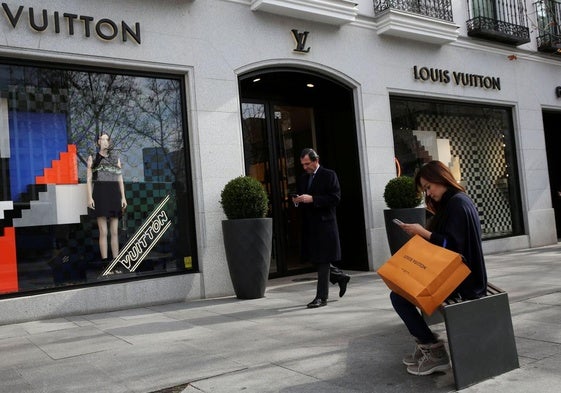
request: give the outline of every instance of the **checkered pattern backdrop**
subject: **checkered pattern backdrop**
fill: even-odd
[[[66,89],[30,86],[8,86],[9,98],[8,102],[9,106],[9,110],[15,110],[25,112],[50,113],[68,113],[68,93]]]
[[[461,181],[466,188],[468,194],[478,207],[482,226],[483,236],[508,234],[512,232],[512,224],[508,190],[506,183],[506,162],[503,132],[500,119],[492,118],[480,118],[464,116],[440,116],[428,114],[421,114],[417,119],[418,130],[435,131],[438,138],[449,139],[450,143],[451,155],[460,157]]]
[[[170,183],[125,183],[125,190],[128,206],[126,213],[119,223],[121,248],[133,234],[140,228],[147,218],[166,195],[175,195]],[[69,245],[73,251],[82,256],[85,261],[94,261],[99,260],[98,238],[99,234],[95,217],[82,216],[80,226],[75,227],[70,234]],[[175,206],[175,199],[172,197],[165,208],[167,214],[174,223],[174,224],[159,241],[157,246],[152,251],[167,254],[172,253],[173,235],[173,229],[176,223]]]

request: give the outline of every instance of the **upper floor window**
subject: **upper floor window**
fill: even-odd
[[[379,14],[387,10],[392,9],[408,12],[447,21],[451,22],[453,21],[451,0],[374,0],[375,14]]]
[[[537,40],[538,50],[549,52],[561,52],[561,28],[559,24],[561,21],[561,2],[557,0],[541,0],[534,3],[536,12],[537,28]]]
[[[513,45],[519,45],[530,42],[525,2],[521,0],[468,0],[468,6],[469,20],[467,21],[468,35],[470,36],[488,39]]]

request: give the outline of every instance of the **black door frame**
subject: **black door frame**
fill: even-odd
[[[559,146],[561,146],[561,133],[559,130],[559,124],[561,124],[561,111],[554,111],[542,110],[544,133],[549,180],[551,192],[552,204],[554,211],[556,223],[557,238],[561,240],[561,197],[558,193],[561,189],[561,156],[559,153]]]
[[[352,88],[324,75],[297,68],[278,67],[255,70],[239,76],[240,103],[265,103],[270,113],[275,105],[284,106],[299,106],[312,107],[316,118],[317,148],[321,158],[321,163],[337,171],[342,187],[342,202],[338,209],[338,214],[343,257],[341,267],[348,269],[369,271],[363,196],[358,155],[358,143],[355,104]],[[288,271],[285,260],[278,259],[278,272],[270,277],[297,274],[302,272],[296,269]],[[265,79],[270,76],[270,88],[261,88],[252,82],[258,78]],[[267,116],[268,138],[274,137],[274,118]],[[273,218],[282,221],[282,209],[273,209]],[[285,222],[274,223],[274,231],[284,231]],[[317,89],[301,88],[308,79],[316,85]],[[281,206],[281,195],[277,192],[273,197],[275,201],[273,206]],[[278,186],[278,173],[270,170],[271,180]],[[269,153],[270,163],[275,162],[276,151],[270,148]],[[277,250],[277,256],[284,258],[284,250]],[[282,232],[277,232],[275,236],[284,236]]]
[[[290,231],[299,233],[299,228],[290,227],[288,214],[291,207],[285,208],[290,192],[296,192],[296,188],[289,190],[283,190],[279,162],[288,158],[282,154],[281,149],[282,142],[279,138],[280,134],[278,120],[275,115],[278,107],[300,107],[296,105],[290,105],[280,101],[269,101],[265,99],[242,99],[240,104],[253,104],[262,106],[264,111],[266,133],[266,142],[268,166],[265,180],[272,211],[270,215],[273,219],[273,262],[277,263],[275,269],[271,269],[271,277],[283,276],[308,272],[314,270],[313,266],[309,264],[289,269],[289,252],[290,242],[287,237]],[[294,161],[294,168],[299,174],[301,170],[299,162]]]

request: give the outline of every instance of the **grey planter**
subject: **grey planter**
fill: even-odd
[[[426,221],[426,209],[422,207],[418,207],[416,208],[390,209],[384,209],[384,216],[389,247],[392,255],[400,249],[411,237],[397,225],[392,222],[395,217],[405,223],[418,223],[425,227]]]
[[[230,275],[236,296],[241,299],[254,299],[264,297],[266,286],[268,279],[272,247],[272,218],[255,218],[251,219],[235,219],[222,221],[223,236],[226,255]]]

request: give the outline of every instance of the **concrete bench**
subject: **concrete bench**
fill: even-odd
[[[508,298],[508,293],[488,282],[486,296],[478,299],[470,300],[447,300],[439,309],[440,313],[435,313],[426,319],[429,324],[441,322],[443,316],[446,329],[456,389],[460,390],[471,385],[518,368],[519,364]]]

